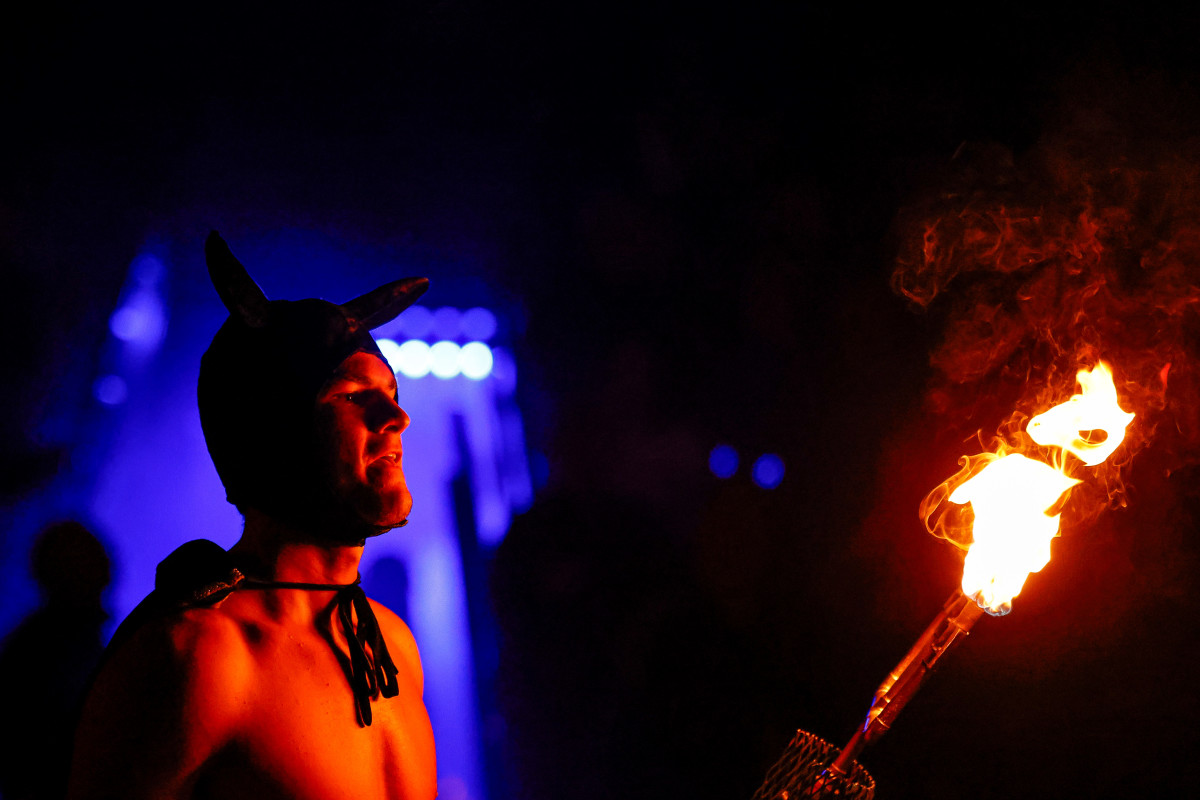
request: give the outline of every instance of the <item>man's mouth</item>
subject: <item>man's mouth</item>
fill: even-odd
[[[402,453],[400,452],[394,452],[381,455],[374,463],[380,463],[386,466],[398,467],[401,465]]]

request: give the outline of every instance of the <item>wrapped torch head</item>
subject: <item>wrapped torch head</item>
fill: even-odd
[[[844,774],[832,774],[826,770],[838,755],[839,749],[828,742],[803,730],[798,730],[780,758],[772,767],[752,800],[820,800],[824,798],[843,800],[874,800],[875,781],[858,762],[852,763]]]

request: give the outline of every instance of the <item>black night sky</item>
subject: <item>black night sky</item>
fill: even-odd
[[[5,285],[0,490],[8,507],[71,467],[96,358],[132,256],[151,234],[196,245],[215,227],[231,242],[274,227],[304,230],[440,265],[430,276],[441,303],[487,295],[511,314],[530,449],[547,457],[549,481],[489,562],[492,605],[502,633],[496,686],[505,717],[494,784],[512,798],[749,797],[798,726],[841,744],[864,714],[871,692],[956,586],[961,557],[925,532],[915,510],[925,493],[953,471],[965,438],[999,418],[964,421],[926,401],[932,352],[944,336],[941,310],[915,311],[888,286],[908,208],[930,194],[969,154],[1001,152],[1018,161],[1056,131],[1103,130],[1133,157],[1145,141],[1180,143],[1200,163],[1200,16],[1167,16],[1103,2],[1075,12],[1009,7],[931,9],[791,3],[491,3],[455,0],[346,7],[311,4],[268,10],[247,3],[123,8],[51,1],[10,13],[3,35],[4,108],[0,248]],[[1148,447],[1131,468],[1129,504],[1055,544],[1055,561],[1030,580],[1009,618],[984,618],[883,741],[862,755],[882,798],[1136,797],[1181,794],[1196,784],[1197,547],[1194,534],[1200,476]],[[774,492],[708,473],[707,454],[716,443],[781,455],[789,471]]]

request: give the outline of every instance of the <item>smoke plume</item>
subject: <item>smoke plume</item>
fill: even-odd
[[[1165,89],[1125,80],[1121,90],[1101,98],[1068,85],[1075,94],[1055,131],[1020,154],[990,143],[961,146],[932,191],[906,209],[897,221],[899,248],[892,280],[893,289],[931,317],[942,334],[930,357],[934,378],[927,397],[932,409],[957,424],[976,427],[982,450],[1004,445],[1037,451],[1023,432],[1025,420],[1076,393],[1075,374],[1103,360],[1112,365],[1121,406],[1138,414],[1111,463],[1088,473],[1088,481],[1071,494],[1063,518],[1080,522],[1095,510],[1125,503],[1122,471],[1137,453],[1152,442],[1171,470],[1200,460],[1200,140],[1186,132],[1195,110]],[[953,540],[942,519],[926,519],[932,530]],[[964,462],[967,473],[977,464]]]

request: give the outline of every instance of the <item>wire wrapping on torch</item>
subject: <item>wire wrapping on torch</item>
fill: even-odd
[[[753,796],[752,800],[848,800],[874,800],[875,781],[862,766],[855,762],[844,776],[826,777],[826,769],[837,753],[837,747],[804,730],[797,730],[783,754],[767,773],[763,783]]]
[[[941,657],[967,634],[985,611],[960,589],[954,592],[904,657],[890,672],[878,688],[865,720],[841,752],[823,740],[799,729],[782,757],[773,766],[752,800],[873,800],[875,784],[873,779],[855,759],[862,749],[889,729],[895,718],[922,685]]]

